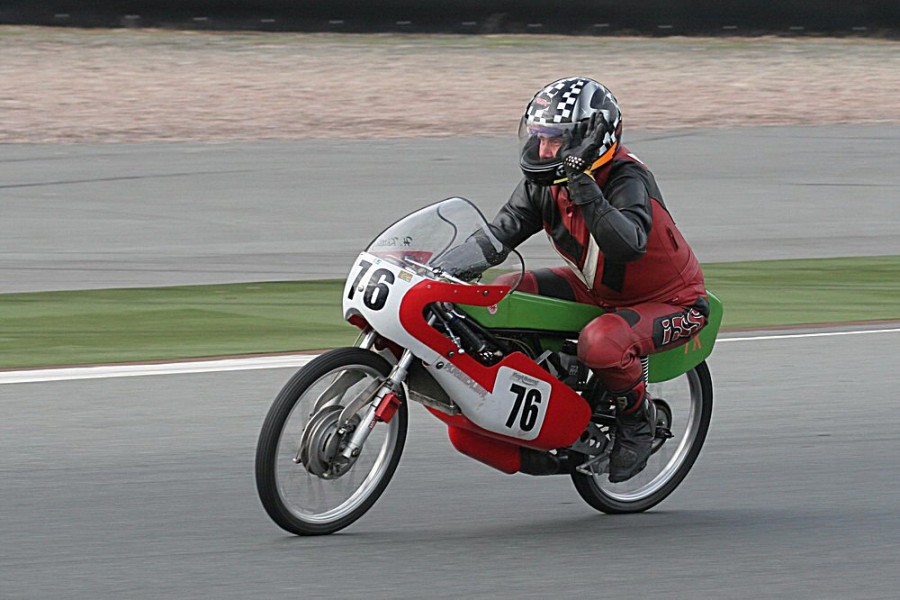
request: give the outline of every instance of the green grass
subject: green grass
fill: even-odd
[[[30,293],[0,295],[0,368],[123,362],[240,354],[265,353],[321,349],[353,343],[358,331],[340,319],[342,281],[317,281]],[[900,320],[900,256],[727,263],[704,265],[708,286],[725,304],[724,328],[744,328],[871,320]]]
[[[723,328],[750,328],[859,321],[900,320],[900,256],[764,261],[710,264],[704,266],[707,287],[721,299],[725,308]]]
[[[337,282],[243,284],[31,293],[0,295],[0,368],[116,362],[318,349],[352,343],[359,331],[340,319],[341,284]]]

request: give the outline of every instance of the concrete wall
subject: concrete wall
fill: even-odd
[[[392,31],[466,33],[530,33],[681,35],[713,34],[724,35],[759,35],[763,34],[900,36],[900,0],[653,0],[317,0],[0,0],[0,23],[75,26],[100,26],[173,27],[203,29],[232,29],[363,32]]]

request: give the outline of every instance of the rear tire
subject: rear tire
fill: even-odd
[[[256,455],[256,480],[258,493],[264,508],[273,521],[288,532],[299,535],[320,535],[333,533],[353,523],[371,507],[386,488],[398,465],[405,442],[408,425],[408,407],[403,401],[389,423],[378,422],[349,470],[339,475],[323,472],[329,456],[340,443],[336,422],[340,411],[335,406],[346,406],[361,394],[367,394],[389,375],[392,367],[385,359],[371,351],[358,348],[341,348],[317,357],[294,375],[277,396],[266,417],[259,438]],[[372,404],[367,402],[355,413],[361,416]]]
[[[675,437],[667,440],[650,458],[645,469],[629,480],[616,484],[609,482],[607,473],[588,475],[576,472],[572,474],[573,483],[580,496],[589,504],[598,510],[610,514],[636,513],[648,510],[668,497],[685,478],[698,457],[708,431],[712,413],[713,392],[710,374],[706,362],[702,363],[673,380],[650,385],[648,389],[652,398],[663,398],[671,409],[673,422],[670,426]]]

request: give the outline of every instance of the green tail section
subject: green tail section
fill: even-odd
[[[574,340],[578,333],[589,321],[604,313],[600,307],[514,291],[504,300],[492,307],[464,306],[465,311],[480,324],[491,329],[509,329],[543,331],[567,335]],[[649,363],[649,382],[658,382],[674,378],[694,367],[707,358],[713,349],[723,314],[722,302],[709,292],[710,314],[707,326],[686,344],[651,356]]]

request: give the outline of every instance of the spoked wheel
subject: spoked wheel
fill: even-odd
[[[609,514],[642,512],[664,500],[680,484],[696,461],[707,434],[712,412],[712,384],[707,364],[704,362],[677,378],[647,386],[651,397],[662,400],[657,403],[657,426],[664,430],[659,431],[645,469],[629,480],[618,483],[611,483],[606,472],[587,474],[576,472],[571,477],[580,496],[594,508]],[[672,437],[665,439],[664,429],[670,431]]]
[[[278,395],[265,419],[258,443],[256,457],[256,479],[259,496],[267,513],[281,528],[298,535],[317,535],[333,533],[353,523],[371,507],[387,486],[398,464],[406,438],[408,419],[407,404],[403,402],[389,423],[377,423],[357,456],[348,461],[341,456],[354,427],[371,404],[372,399],[390,372],[391,366],[385,359],[370,351],[357,348],[344,348],[329,352],[315,359],[295,374]],[[352,402],[351,416],[342,414]],[[350,426],[341,426],[342,416]]]

